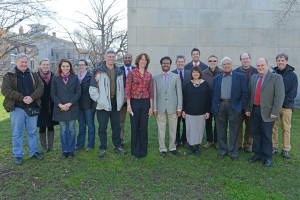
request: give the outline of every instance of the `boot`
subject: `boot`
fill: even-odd
[[[40,133],[39,136],[40,134],[39,140],[40,138],[40,143],[42,148],[42,152],[45,153],[47,152],[46,143],[46,133]]]
[[[54,151],[55,150],[53,146],[54,144],[54,131],[48,131],[48,150],[50,151]]]

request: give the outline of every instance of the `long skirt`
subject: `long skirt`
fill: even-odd
[[[185,118],[186,122],[186,133],[187,141],[189,144],[190,145],[197,145],[202,143],[202,141],[204,133],[205,123],[205,115],[190,115],[186,114]]]

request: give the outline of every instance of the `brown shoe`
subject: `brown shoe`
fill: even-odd
[[[204,146],[204,148],[208,148],[212,146],[214,144],[210,142],[207,142]]]

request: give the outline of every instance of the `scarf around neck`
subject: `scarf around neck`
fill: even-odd
[[[77,75],[81,85],[82,81],[85,77],[87,73],[87,70],[81,74],[81,72],[77,72],[79,73]]]
[[[49,83],[51,78],[51,72],[49,71],[46,73],[43,72],[41,68],[39,71],[40,71],[40,75],[43,81],[44,80],[48,86]]]
[[[68,81],[70,74],[70,72],[68,72],[67,75],[65,75],[62,73],[61,72],[61,76],[63,80],[63,81],[65,84],[66,85]]]

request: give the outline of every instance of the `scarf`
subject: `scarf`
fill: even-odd
[[[42,71],[42,69],[39,70],[40,74],[40,75],[43,81],[44,80],[48,86],[49,83],[51,78],[51,72],[49,71],[45,73]]]
[[[61,72],[61,76],[63,80],[63,81],[65,84],[66,85],[68,81],[70,74],[70,72],[68,72],[67,75],[65,75],[62,73]]]
[[[82,81],[85,77],[87,73],[87,70],[81,74],[80,70],[77,75],[81,85]]]

